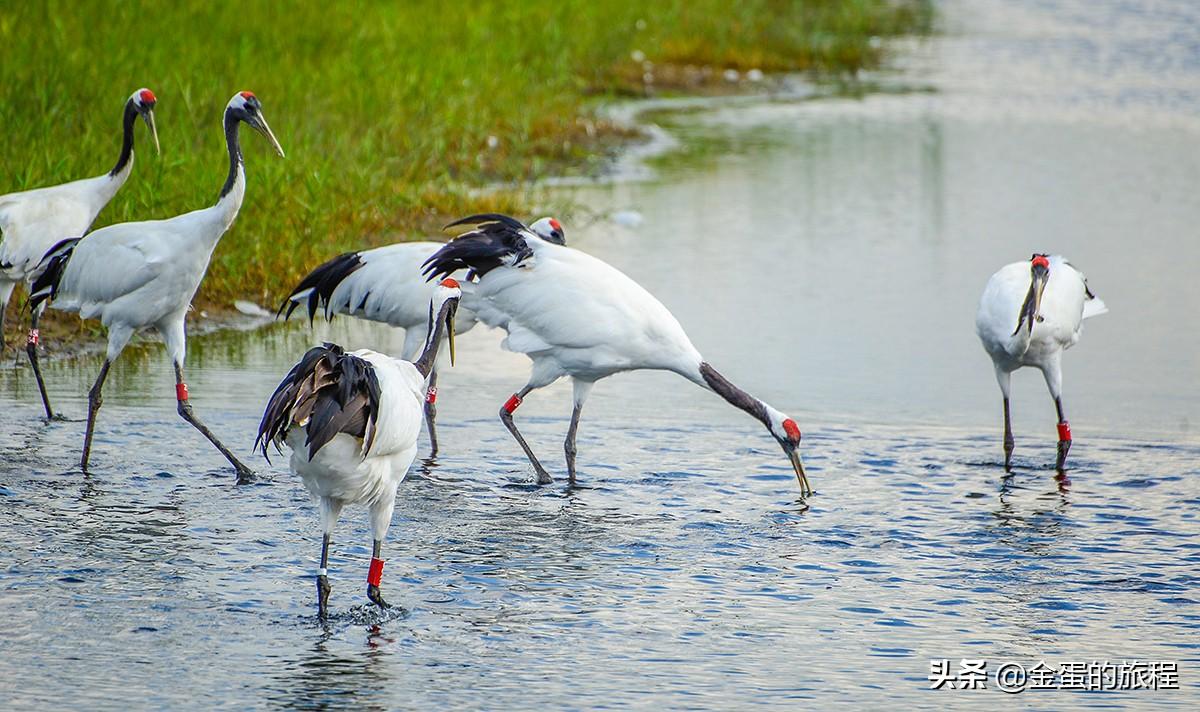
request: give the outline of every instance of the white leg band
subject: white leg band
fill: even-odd
[[[327,569],[325,568],[319,568],[317,572],[318,577],[319,576],[327,576]]]

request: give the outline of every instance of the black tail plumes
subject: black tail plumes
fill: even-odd
[[[259,427],[254,447],[260,449],[269,462],[268,445],[282,440],[293,425],[305,427],[309,459],[338,434],[345,433],[364,440],[363,451],[368,451],[374,439],[381,389],[373,367],[369,362],[346,352],[336,344],[327,343],[309,350],[283,380],[269,400]]]
[[[524,224],[508,216],[496,214],[483,214],[471,216],[447,225],[446,230],[467,225],[473,228],[447,244],[425,261],[423,272],[428,280],[439,279],[461,269],[470,269],[474,275],[483,276],[489,271],[505,264],[516,265],[532,256],[533,252],[526,239],[536,237]]]
[[[281,304],[277,313],[277,319],[281,314],[286,321],[304,298],[311,325],[318,310],[323,306],[327,311],[327,316],[332,316],[329,312],[329,302],[333,292],[340,283],[364,265],[359,252],[349,252],[337,256],[322,264],[309,273]]]
[[[54,245],[44,256],[39,266],[40,273],[35,279],[30,290],[29,304],[32,311],[36,311],[41,304],[56,297],[63,274],[75,247],[81,238],[76,237],[63,240]]]

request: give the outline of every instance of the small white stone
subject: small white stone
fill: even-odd
[[[739,81],[740,77],[740,73],[735,69],[730,68],[723,71],[723,77],[726,81],[731,82],[735,82]]]
[[[757,68],[753,68],[747,72],[746,77],[749,81],[754,82],[760,82],[764,78],[764,74],[761,70]]]
[[[640,226],[644,219],[643,215],[639,212],[635,210],[622,210],[612,213],[611,218],[614,223],[623,227],[630,228],[635,228]]]
[[[634,62],[639,63],[646,61],[646,55],[640,50],[633,50],[630,55],[631,58]]]
[[[486,144],[489,149],[494,149],[498,147],[500,143],[500,141],[497,136],[493,135],[489,135],[486,140]]]
[[[271,313],[256,303],[246,300],[236,300],[233,305],[237,311],[248,316],[263,317],[272,317]]]

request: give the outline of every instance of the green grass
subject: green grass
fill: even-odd
[[[524,2],[136,2],[0,2],[0,123],[4,128],[0,193],[102,173],[117,157],[121,104],[134,89],[148,85],[158,96],[157,118],[164,154],[155,158],[139,123],[137,164],[129,182],[96,224],[173,216],[214,202],[226,169],[219,119],[225,102],[236,90],[253,89],[289,157],[279,160],[256,134],[243,132],[248,178],[246,201],[236,224],[218,247],[197,302],[218,308],[241,296],[270,305],[308,269],[340,251],[428,233],[449,219],[482,209],[525,213],[525,191],[481,192],[475,189],[496,180],[519,182],[596,161],[618,132],[593,118],[596,98],[644,93],[644,66],[630,57],[639,50],[667,86],[688,67],[788,70],[846,73],[881,61],[874,37],[924,30],[929,21],[928,0],[740,0],[671,0],[650,3],[607,0],[531,0]]]

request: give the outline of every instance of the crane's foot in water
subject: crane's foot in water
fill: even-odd
[[[392,607],[385,601],[382,596],[380,587],[369,583],[367,591],[367,595],[369,600],[381,609],[385,610]]]
[[[327,619],[328,613],[328,600],[331,590],[331,586],[326,575],[318,575],[317,580],[318,604],[318,618],[323,621]]]

